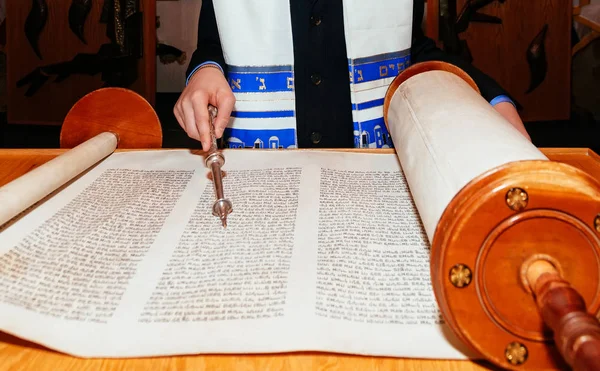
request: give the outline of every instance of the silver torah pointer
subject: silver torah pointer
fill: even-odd
[[[209,104],[208,108],[211,137],[212,141],[205,162],[206,167],[211,169],[214,188],[216,197],[216,201],[213,205],[213,215],[219,217],[225,229],[227,226],[227,217],[233,210],[231,201],[224,197],[223,186],[223,175],[221,169],[225,162],[225,159],[222,153],[218,150],[217,141],[214,129],[214,121],[217,115],[217,108]]]

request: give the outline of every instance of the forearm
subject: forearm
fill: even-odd
[[[491,103],[495,98],[503,96],[507,97],[511,99],[507,91],[500,86],[495,80],[458,56],[447,53],[439,48],[432,39],[426,37],[421,27],[421,23],[424,13],[424,8],[425,4],[423,0],[414,0],[413,5],[413,32],[411,52],[411,60],[413,64],[421,62],[434,60],[447,62],[460,68],[468,74],[475,82],[484,98]]]
[[[494,109],[498,112],[513,126],[530,141],[532,141],[515,107],[512,103],[508,102],[501,102],[494,105]]]
[[[488,76],[470,64],[455,56],[446,53],[434,46],[429,46],[427,40],[417,46],[426,50],[420,50],[417,54],[416,61],[439,60],[453,64],[465,71],[475,82],[484,98],[510,123],[529,140],[531,140],[517,111],[514,103],[507,93],[501,86]],[[428,39],[432,44],[434,42]]]
[[[472,78],[479,89],[483,98],[487,100],[501,115],[529,140],[531,140],[518,113],[514,102],[506,90],[501,87],[496,81],[469,63],[457,56],[449,54],[438,48],[434,41],[426,37],[421,27],[421,23],[424,15],[424,0],[414,0],[413,5],[413,34],[411,50],[411,59],[413,64],[421,62],[434,60],[447,62],[460,68]]]
[[[510,97],[507,91],[500,86],[495,80],[458,56],[452,55],[445,52],[438,48],[432,40],[424,37],[416,41],[413,45],[411,52],[412,63],[416,63],[421,62],[435,60],[447,62],[460,68],[472,78],[479,89],[484,99],[491,103],[493,99],[502,96]]]
[[[200,13],[198,27],[197,49],[193,53],[190,62],[186,71],[186,77],[188,80],[195,71],[202,65],[206,63],[216,63],[222,70],[225,74],[227,68],[224,57],[219,35],[213,4],[212,0],[203,0]]]

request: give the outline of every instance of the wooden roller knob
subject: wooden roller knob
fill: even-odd
[[[162,128],[158,117],[154,109],[147,100],[137,93],[128,89],[113,87],[108,87],[92,91],[77,101],[67,114],[62,125],[60,136],[60,148],[72,148],[104,132],[111,132],[119,138],[118,148],[128,148],[145,149],[162,147]]]
[[[546,325],[553,331],[554,339],[558,349],[568,364],[576,371],[593,371],[600,370],[600,322],[587,311],[584,299],[569,283],[562,278],[556,268],[549,262],[545,260],[537,260],[531,264],[527,270],[527,280],[536,298],[536,302]]]
[[[497,366],[511,370],[600,370],[600,327],[595,317],[600,311],[600,227],[600,182],[586,173],[569,165],[547,161],[520,161],[501,166],[475,180],[461,190],[444,212],[432,244],[431,259],[432,281],[437,300],[445,320],[460,341]]]

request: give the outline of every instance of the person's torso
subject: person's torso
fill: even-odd
[[[373,2],[351,0],[315,1],[299,0],[213,0],[224,56],[228,66],[228,80],[237,99],[230,126],[224,134],[230,147],[280,148],[301,147],[325,148],[344,147],[388,147],[392,145],[383,120],[383,98],[388,85],[396,74],[408,65],[412,27],[412,0],[380,0]]]

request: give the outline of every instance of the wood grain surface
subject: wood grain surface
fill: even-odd
[[[152,106],[140,95],[127,89],[111,87],[99,89],[89,93],[75,103],[67,115],[62,126],[60,136],[60,147],[66,149],[75,147],[105,131],[109,131],[118,136],[118,148],[130,149],[135,148],[153,149],[162,148],[162,131],[160,120]]]
[[[244,355],[206,355],[128,359],[81,359],[63,354],[0,332],[0,369],[5,370],[35,371],[74,370],[82,371],[101,370],[220,370],[232,369],[239,370],[280,370],[284,369],[303,370],[362,370],[447,371],[498,370],[486,362],[474,361],[458,361],[399,359],[380,357],[368,357],[325,353],[307,352],[279,354]],[[59,155],[65,151],[61,149],[0,149],[0,186]],[[588,172],[600,180],[600,158],[594,153],[586,149],[543,149],[544,153],[551,159],[571,164]],[[368,150],[362,152],[381,153],[393,153],[393,150]]]
[[[467,30],[459,35],[460,39],[466,40],[473,58],[473,64],[500,84],[524,108],[520,115],[524,121],[565,120],[570,117],[571,40],[572,2],[561,0],[537,0],[535,1],[507,1],[503,3],[496,1],[478,11],[479,13],[499,17],[504,24],[495,24],[471,22]],[[529,69],[526,54],[529,45],[545,24],[549,24],[545,44],[548,66],[546,78],[541,85],[530,94],[526,94],[530,81]],[[439,0],[428,0],[427,35],[439,42]],[[467,0],[457,0],[457,16]]]

